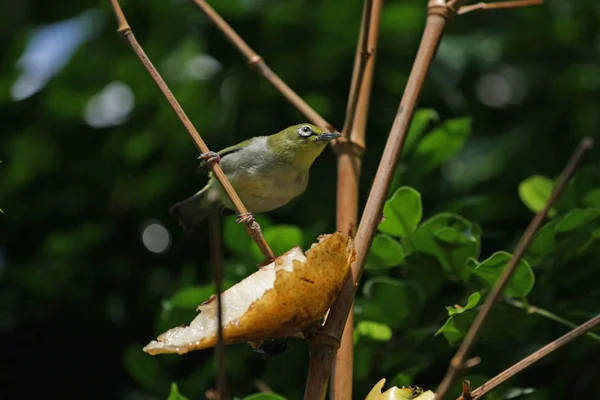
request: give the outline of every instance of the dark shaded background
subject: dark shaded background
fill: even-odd
[[[188,397],[198,398],[213,385],[211,352],[197,352],[182,358],[168,356],[156,361],[138,350],[159,332],[162,302],[182,287],[209,283],[208,235],[185,236],[168,215],[169,206],[201,188],[206,179],[195,173],[197,150],[138,60],[119,37],[108,1],[4,0],[0,6],[0,198],[0,220],[0,399],[31,398],[165,399],[170,380],[178,381]],[[420,106],[435,108],[443,118],[473,116],[473,134],[462,153],[427,178],[408,180],[422,193],[426,215],[450,208],[483,225],[483,255],[511,246],[532,215],[516,196],[518,183],[532,174],[556,175],[582,136],[596,136],[600,126],[600,3],[595,0],[548,0],[544,7],[472,14],[451,21],[424,89]],[[270,134],[303,119],[265,80],[256,75],[190,0],[128,0],[121,4],[137,37],[210,147],[217,150],[252,136]],[[343,123],[362,2],[300,0],[221,0],[210,2],[288,84],[340,130]],[[373,89],[361,197],[364,203],[423,31],[425,1],[392,0],[385,2]],[[328,148],[311,169],[311,183],[305,195],[267,217],[275,222],[301,227],[305,245],[335,228],[335,157]],[[243,346],[232,346],[228,359],[236,395],[252,393],[252,380],[260,378],[289,398],[299,398],[307,366],[305,346],[293,342],[286,354],[266,361]],[[591,341],[578,352],[567,350],[523,376],[522,386],[543,387],[552,381],[561,393],[598,394],[598,346]],[[442,337],[435,338],[440,363],[420,375],[417,384],[433,386],[441,379],[452,351]],[[546,324],[543,331],[532,331],[528,347],[504,351],[517,358],[565,332],[564,327]],[[251,272],[253,262],[228,253],[230,281]],[[357,384],[357,396],[362,395],[383,376],[373,375]],[[488,377],[511,363],[481,365]],[[598,150],[594,150],[587,163],[598,165]]]

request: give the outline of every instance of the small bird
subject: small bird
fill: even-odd
[[[249,139],[216,153],[210,152],[200,155],[201,162],[198,171],[205,172],[211,163],[218,163],[250,213],[239,216],[238,222],[253,221],[253,212],[268,212],[283,206],[304,192],[308,184],[310,166],[322,152],[328,142],[342,135],[335,133],[327,133],[315,125],[301,124],[288,127],[280,132],[269,136],[260,136]],[[171,215],[176,218],[186,232],[191,232],[198,228],[210,211],[211,203],[209,193],[216,198],[217,203],[222,210],[236,210],[220,184],[210,171],[208,184],[196,194],[172,206],[170,210]]]

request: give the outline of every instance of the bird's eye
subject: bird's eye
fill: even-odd
[[[299,130],[299,134],[304,137],[307,137],[314,133],[313,132],[310,126],[307,125],[303,125]]]

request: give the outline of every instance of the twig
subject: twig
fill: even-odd
[[[543,4],[545,2],[542,0],[515,0],[511,1],[507,1],[488,3],[482,2],[472,5],[468,6],[464,6],[458,9],[457,14],[462,15],[473,11],[482,10],[504,9],[513,8],[523,7]]]
[[[464,340],[450,363],[448,371],[441,384],[436,396],[436,400],[441,400],[446,396],[452,385],[462,372],[464,368],[464,363],[481,329],[489,316],[494,305],[500,296],[537,231],[546,217],[548,212],[575,172],[586,152],[592,148],[593,142],[590,138],[584,138],[565,167],[560,177],[544,207],[532,220],[517,245],[514,253],[506,267],[485,301],[466,335]]]
[[[600,325],[600,314],[593,318],[545,346],[517,363],[471,392],[473,399],[477,399],[483,396],[504,382],[527,368],[536,362],[554,352],[580,336]]]
[[[203,153],[209,152],[209,149],[191,122],[174,96],[136,39],[117,0],[110,0],[118,25],[118,32],[132,49],[149,73],[179,118],[194,141],[199,150]],[[249,213],[220,167],[217,163],[211,163],[210,167],[231,201],[240,215]],[[268,260],[274,260],[273,253],[264,239],[260,230],[260,226],[254,221],[246,223],[248,232]]]
[[[348,100],[346,119],[342,133],[344,137],[348,138],[353,130],[353,126],[355,122],[355,117],[361,92],[363,81],[365,77],[365,71],[367,63],[373,54],[375,43],[370,40],[371,30],[371,17],[373,9],[373,0],[365,0],[364,5],[363,15],[356,57],[350,94]],[[365,106],[368,107],[368,100]],[[378,31],[378,26],[374,29]]]
[[[375,50],[378,40],[382,0],[365,0],[359,38],[356,53],[352,80],[342,138],[335,143],[333,148],[337,156],[338,173],[337,180],[337,197],[336,230],[342,232],[348,232],[353,237],[357,225],[359,188],[362,160],[365,148],[366,127],[375,61]],[[332,370],[333,380],[330,390],[330,399],[335,400],[352,399],[353,370],[353,356],[354,342],[353,335],[354,323],[352,310],[350,311],[342,337],[339,350]]]
[[[544,317],[569,327],[574,328],[578,326],[577,324],[570,321],[545,309],[536,306],[524,304],[522,301],[508,298],[503,300],[508,304],[514,307],[525,311],[528,313],[536,314]],[[600,335],[595,334],[591,332],[585,334],[590,338],[595,340],[600,341]]]
[[[225,346],[223,336],[223,309],[221,295],[222,291],[223,271],[222,237],[220,215],[220,211],[217,202],[215,198],[211,198],[211,210],[210,214],[211,232],[211,261],[215,284],[217,308],[217,344],[215,349],[217,369],[217,390],[221,400],[226,400],[226,380],[225,357]]]
[[[272,71],[264,61],[261,56],[256,53],[214,9],[203,0],[193,0],[196,4],[211,20],[215,25],[238,50],[247,60],[250,65],[261,75],[270,82],[273,87],[277,90],[301,113],[312,123],[330,132],[337,132],[333,126],[323,118],[313,109],[299,96],[276,74]]]
[[[407,132],[428,71],[442,35],[449,12],[443,0],[432,0],[428,7],[429,11],[425,28],[418,52],[412,69],[393,125],[382,156],[357,233],[355,243],[356,259],[352,266],[352,274],[345,282],[341,292],[330,310],[327,320],[320,333],[330,339],[321,341],[321,344],[312,348],[304,400],[315,400],[324,399],[330,370],[336,351],[336,346],[344,328],[365,263],[367,254],[378,225],[385,200],[398,159],[405,141]]]
[[[260,379],[254,381],[254,386],[262,393],[274,393],[274,392],[270,387],[264,380]]]

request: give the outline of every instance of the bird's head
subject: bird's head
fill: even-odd
[[[276,134],[269,137],[269,147],[279,156],[300,166],[308,168],[319,155],[330,141],[341,136],[341,134],[325,132],[320,128],[314,125],[307,123],[291,126]]]

